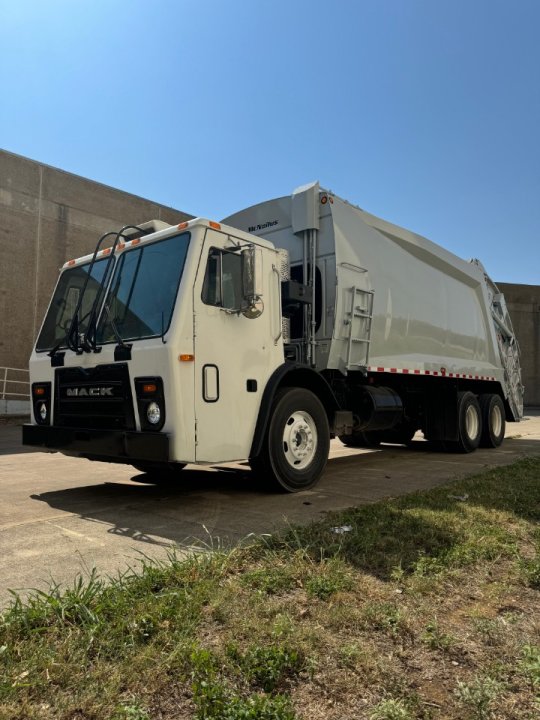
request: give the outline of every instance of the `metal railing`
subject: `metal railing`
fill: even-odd
[[[30,396],[30,391],[29,370],[27,369],[4,367],[0,367],[0,400],[21,399],[29,400]],[[18,377],[13,378],[13,374],[19,375],[22,374],[25,379],[21,379]],[[19,392],[24,388],[29,388],[24,392]],[[13,391],[8,389],[12,387],[16,388]]]

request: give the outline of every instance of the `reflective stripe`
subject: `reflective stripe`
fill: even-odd
[[[385,373],[400,374],[410,374],[432,376],[447,378],[466,379],[471,379],[487,381],[498,381],[494,376],[483,376],[467,374],[453,373],[448,373],[445,371],[438,371],[403,368],[391,368],[368,366],[366,370],[369,372]]]

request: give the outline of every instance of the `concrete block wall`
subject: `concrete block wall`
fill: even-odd
[[[525,387],[524,401],[526,406],[540,407],[540,286],[535,285],[496,283],[500,290],[504,293],[506,302],[511,316],[514,328],[521,350],[522,381]]]
[[[0,367],[26,368],[33,344],[39,329],[61,266],[67,260],[93,251],[100,236],[107,231],[116,230],[126,224],[138,224],[155,218],[174,224],[192,218],[188,214],[5,151],[0,151]]]

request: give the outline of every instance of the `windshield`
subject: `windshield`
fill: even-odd
[[[127,251],[119,256],[97,332],[97,343],[101,344],[120,340],[131,340],[163,335],[168,329],[172,318],[174,306],[187,252],[190,236],[189,232]]]
[[[47,351],[57,346],[62,347],[67,347],[66,335],[69,329],[83,288],[89,273],[90,263],[63,271],[60,277],[36,345],[36,351]],[[78,332],[86,333],[89,317],[106,268],[106,257],[95,262],[93,266],[79,312]]]
[[[139,246],[124,252],[119,256],[98,327],[96,340],[98,344],[159,336],[168,330],[172,317],[175,300],[183,269],[190,237],[188,232],[153,243]],[[90,262],[64,271],[60,277],[36,345],[37,352],[67,347],[67,336],[79,298],[90,269]],[[94,262],[82,301],[78,321],[78,332],[85,335],[88,325],[88,321],[106,269],[107,257]]]

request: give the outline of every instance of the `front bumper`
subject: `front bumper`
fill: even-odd
[[[23,445],[35,446],[43,449],[96,460],[129,463],[133,461],[169,462],[169,435],[162,433],[65,428],[24,424],[22,437]]]

